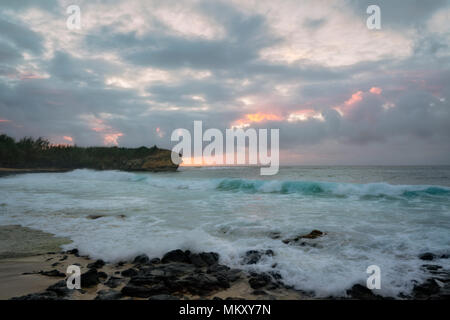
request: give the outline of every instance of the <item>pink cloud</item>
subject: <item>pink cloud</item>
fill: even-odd
[[[378,87],[373,87],[370,89],[370,93],[374,94],[379,95],[382,93],[382,89]]]
[[[244,127],[248,126],[252,123],[256,123],[270,121],[282,121],[283,117],[273,114],[260,112],[256,112],[258,113],[247,114],[242,118],[235,121],[233,126],[236,127]]]
[[[352,94],[351,98],[346,101],[345,100],[345,105],[349,106],[353,105],[358,102],[362,100],[363,98],[363,91],[357,91],[356,93]]]
[[[109,125],[105,124],[103,120],[98,118],[93,115],[84,115],[80,118],[85,119],[92,130],[102,135],[104,145],[108,146],[113,145],[118,146],[118,139],[124,135],[123,133],[118,131]]]
[[[111,145],[118,146],[118,141],[117,141],[119,137],[123,136],[123,133],[119,133],[104,134],[104,144],[107,145]]]

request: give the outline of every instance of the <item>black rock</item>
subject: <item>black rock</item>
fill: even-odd
[[[64,277],[67,275],[55,269],[54,270],[46,271],[40,271],[39,274],[51,277]]]
[[[172,288],[177,291],[179,290],[186,291],[190,292],[190,293],[202,295],[207,294],[215,290],[228,288],[230,287],[228,282],[226,278],[220,279],[217,277],[210,274],[200,273],[195,273],[172,283]]]
[[[57,296],[61,297],[66,296],[72,293],[74,291],[72,290],[67,288],[67,284],[65,280],[62,280],[50,286],[45,290],[48,292],[52,292],[56,294]]]
[[[68,257],[69,256],[65,255],[58,261],[65,261]]]
[[[81,275],[81,287],[84,288],[91,287],[100,283],[99,274],[96,269],[91,269]]]
[[[149,300],[181,300],[177,297],[172,295],[162,294],[157,294],[159,295],[154,295],[149,297]]]
[[[413,294],[416,299],[427,299],[432,298],[433,295],[435,295],[439,294],[441,288],[440,287],[437,282],[433,279],[427,279],[424,283],[417,285],[414,286],[413,290]]]
[[[107,279],[108,277],[108,275],[104,272],[98,272],[98,277],[102,279]]]
[[[61,300],[61,296],[60,298],[55,292],[50,291],[46,291],[46,292],[39,293],[35,293],[22,296],[18,297],[14,297],[10,300]]]
[[[111,276],[104,284],[109,287],[111,288],[115,288],[120,285],[120,284],[124,279],[122,278]]]
[[[163,272],[166,277],[180,277],[180,276],[193,273],[195,270],[195,266],[190,264],[184,263],[170,263],[172,264],[165,265],[161,265],[150,270],[153,275],[157,275],[155,273],[159,273]]]
[[[229,271],[231,269],[228,266],[219,264],[213,264],[207,268],[207,273],[225,272]]]
[[[95,298],[95,300],[117,300],[121,298],[123,296],[121,292],[116,291],[112,290],[100,290]]]
[[[282,240],[283,243],[288,244],[291,242],[297,242],[301,239],[315,239],[322,236],[326,235],[326,233],[319,230],[313,230],[308,234],[300,235],[294,238]],[[307,243],[303,242],[301,244],[302,246],[306,244]]]
[[[60,264],[59,262],[56,262],[51,265],[53,267],[54,267]]]
[[[274,252],[273,251],[269,249],[270,250],[262,251],[250,250],[246,252],[243,258],[243,264],[255,264],[259,262],[261,258],[265,255],[269,256],[273,256],[274,254]]]
[[[249,280],[248,279],[249,284],[252,289],[259,289],[267,285],[271,282],[271,278],[269,275],[262,273],[263,274],[258,274],[251,276]]]
[[[427,252],[425,253],[424,253],[418,256],[422,260],[430,261],[434,259],[435,257],[435,255],[433,253]]]
[[[209,266],[216,264],[219,260],[219,254],[214,252],[201,252],[200,255],[201,259]]]
[[[152,285],[156,284],[160,284],[164,279],[163,277],[154,276],[150,275],[145,275],[147,276],[136,276],[131,278],[129,282],[129,284],[139,286]]]
[[[133,261],[134,264],[146,264],[150,262],[150,261],[149,257],[145,254],[140,255],[136,256],[134,260]]]
[[[72,254],[78,257],[79,255],[79,250],[75,248],[76,249],[69,250],[65,252],[68,254]]]
[[[380,296],[375,294],[371,290],[364,286],[359,284],[355,284],[352,288],[346,291],[349,296],[354,299],[365,300],[377,300],[382,299],[384,298]]]
[[[128,269],[127,269],[121,272],[121,275],[125,277],[132,277],[137,275],[138,273],[138,271],[136,269],[130,268]]]
[[[257,295],[268,295],[266,294],[268,293],[263,290],[254,290],[252,293],[252,294]]]
[[[425,264],[421,266],[423,267],[421,268],[423,268],[429,271],[436,271],[443,268],[442,267],[442,266],[437,265]]]
[[[262,254],[258,251],[255,250],[251,250],[246,252],[244,257],[243,260],[243,264],[256,264],[261,258]]]
[[[209,267],[208,268],[206,272],[215,276],[219,279],[225,278],[228,282],[234,282],[240,279],[241,270],[237,269],[231,269],[227,266],[218,264],[216,264]]]
[[[276,280],[281,280],[282,278],[281,274],[278,272],[274,271],[270,271],[269,274]]]
[[[184,262],[188,263],[189,261],[189,257],[186,253],[179,249],[171,251],[170,251],[164,255],[161,261],[162,263],[177,262]]]
[[[190,263],[197,267],[204,267],[209,265],[201,258],[200,254],[193,253],[195,254],[190,254],[189,259]]]
[[[154,258],[150,260],[150,263],[153,264],[159,264],[161,261],[162,260],[158,258]]]
[[[214,252],[203,252],[201,253],[191,253],[189,256],[189,262],[193,264],[197,267],[204,267],[213,265],[218,263],[219,258],[219,254],[218,254]]]
[[[98,269],[102,268],[105,264],[105,262],[103,260],[99,259],[94,262],[87,265],[87,266],[90,270],[92,268]]]
[[[163,284],[159,283],[151,286],[139,286],[132,284],[127,284],[121,291],[123,295],[128,296],[135,297],[148,298],[151,296],[162,294],[169,294],[169,291],[167,287]]]

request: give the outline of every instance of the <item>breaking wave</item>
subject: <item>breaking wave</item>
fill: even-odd
[[[255,193],[268,193],[291,194],[296,193],[304,195],[315,195],[348,196],[355,195],[359,196],[392,197],[397,197],[399,196],[409,198],[425,196],[441,196],[448,197],[450,194],[450,188],[441,186],[417,185],[394,185],[386,183],[375,183],[361,184],[307,181],[274,181],[256,180],[234,179],[223,179],[218,184],[216,189],[222,191],[227,191]]]

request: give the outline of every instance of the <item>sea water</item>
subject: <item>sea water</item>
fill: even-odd
[[[402,292],[408,294],[416,283],[428,277],[421,267],[426,262],[417,258],[421,253],[430,252],[440,255],[450,253],[450,167],[282,167],[276,176],[259,176],[259,168],[249,167],[213,168],[179,168],[179,172],[165,173],[137,173],[110,171],[76,170],[64,173],[22,174],[0,178],[0,225],[18,224],[70,238],[73,242],[64,249],[77,247],[81,253],[112,262],[131,258],[143,252],[150,257],[159,257],[167,251],[179,248],[194,251],[214,251],[220,253],[220,262],[234,267],[257,271],[275,271],[282,275],[284,283],[320,296],[341,296],[355,283],[366,284],[368,265],[378,265],[381,270],[381,288],[379,293],[386,296],[396,296]],[[247,250],[274,250],[274,256],[265,256],[255,265],[242,265],[242,258]],[[309,233],[313,228],[326,232],[325,236],[312,240],[305,240],[303,246],[295,243],[285,244],[282,240]],[[437,259],[434,263],[449,269],[449,259]]]

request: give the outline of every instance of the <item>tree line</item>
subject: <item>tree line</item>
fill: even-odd
[[[47,140],[41,137],[36,139],[29,137],[25,137],[17,141],[13,138],[5,134],[0,134],[0,167],[11,168],[57,168],[72,169],[79,168],[102,169],[120,169],[127,161],[146,157],[154,154],[161,150],[155,146],[149,148],[145,147],[135,148],[103,147],[84,147],[65,145],[53,145]]]

